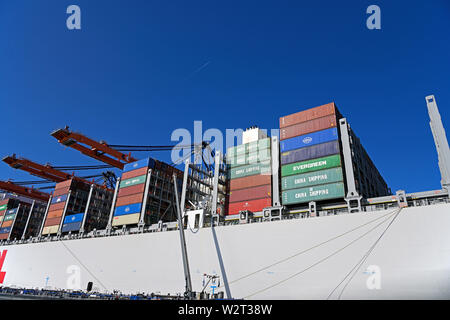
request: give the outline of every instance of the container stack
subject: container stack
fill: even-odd
[[[54,234],[58,232],[64,212],[68,198],[69,192],[72,188],[75,183],[74,179],[70,179],[56,184],[55,189],[53,193],[53,197],[51,201],[43,228],[42,235]],[[81,223],[83,213],[77,212],[77,213],[73,212],[67,212],[64,223],[66,228],[74,229],[75,225],[73,224],[77,224],[79,230]],[[84,197],[87,201],[87,195],[90,187],[86,186],[83,191]]]
[[[7,239],[9,235],[10,229],[11,231],[11,226],[7,226],[9,225],[4,223],[8,220],[6,220],[6,214],[9,208],[8,205],[9,199],[5,199],[1,201],[0,202],[0,240]]]
[[[180,192],[183,172],[163,162],[151,158],[147,158],[125,165],[122,175],[117,196],[112,224],[112,226],[117,226],[134,224],[138,224],[140,220],[146,189],[146,184],[148,184],[147,199],[144,212],[144,224],[156,223],[159,217],[170,207],[174,208],[173,180],[172,176],[174,172],[177,176],[178,187]],[[164,219],[170,219],[174,220],[175,217],[168,213]],[[151,174],[148,175],[149,169],[152,169]]]
[[[16,199],[9,198],[1,201],[0,204],[0,240],[9,239],[13,240],[20,239],[23,233],[26,223],[30,209],[30,203],[23,202]]]
[[[263,138],[234,147],[228,148],[227,153],[228,179],[229,183],[228,187],[229,193],[226,206],[228,215],[239,214],[240,211],[247,210],[254,212],[260,212],[263,208],[272,206],[272,189],[271,142],[271,138]]]
[[[101,229],[106,227],[111,206],[113,191],[94,185],[89,202],[89,195],[92,184],[86,181],[73,178],[56,184],[42,232],[42,235],[54,234],[58,232],[61,225],[61,233],[74,232],[79,232],[85,218],[84,232],[88,232],[94,229]],[[86,218],[84,217],[88,208]]]
[[[341,116],[334,103],[324,105],[286,116],[280,118],[280,148],[282,205],[304,204],[312,201],[326,200],[345,197],[344,180],[338,130],[337,123]]]

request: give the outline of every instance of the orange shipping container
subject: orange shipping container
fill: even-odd
[[[136,194],[127,196],[118,197],[116,203],[116,207],[130,204],[137,203],[141,203],[143,198],[143,193],[138,193],[140,194]]]
[[[122,174],[121,181],[131,178],[132,178],[146,174],[147,174],[148,168],[149,167],[143,167],[135,170],[129,171],[128,171]]]
[[[254,176],[249,176],[230,180],[229,183],[229,190],[231,191],[248,188],[263,185],[271,184],[272,179],[272,175],[252,175]]]
[[[327,116],[308,121],[300,123],[280,129],[280,140],[288,139],[293,137],[302,135],[310,133],[327,129],[333,127],[337,127],[337,122],[336,115],[332,114]]]
[[[327,116],[332,114],[336,114],[336,108],[334,102],[323,105],[292,114],[280,118],[280,128],[284,128],[290,126],[300,123]]]
[[[263,199],[260,199],[247,201],[231,203],[228,206],[228,210],[227,214],[230,215],[237,214],[240,212],[238,211],[247,210],[254,212],[258,212],[261,211],[266,207],[270,207],[271,205],[271,198],[267,198]]]
[[[4,221],[2,225],[1,226],[2,228],[7,227],[13,226],[12,225],[14,221],[15,220],[10,220],[8,221]]]
[[[57,217],[53,218],[47,218],[45,222],[44,227],[56,225],[59,225],[61,221],[61,217]]]
[[[69,190],[70,190],[70,186],[68,186],[63,188],[57,189],[55,189],[53,193],[53,197],[62,196],[60,195],[68,194]]]
[[[64,209],[65,205],[66,202],[61,202],[59,203],[51,204],[49,208],[49,211],[61,210]]]
[[[64,181],[56,184],[55,186],[55,190],[61,189],[64,188],[70,187],[72,184],[73,179],[69,179],[69,180]]]
[[[59,210],[51,211],[48,212],[47,219],[51,218],[60,217],[62,216],[64,210],[62,209]]]
[[[250,188],[237,190],[233,191],[230,191],[229,197],[229,201],[230,203],[246,201],[255,199],[270,198],[271,198],[271,184],[266,184],[268,185],[264,185]]]
[[[3,233],[1,234],[0,235],[0,240],[3,240],[8,238],[9,237],[9,233]]]

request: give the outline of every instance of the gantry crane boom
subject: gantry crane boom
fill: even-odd
[[[17,185],[12,182],[8,181],[0,181],[0,189],[9,192],[17,194],[23,196],[38,200],[47,201],[49,200],[50,194],[36,190],[37,189]]]
[[[7,156],[3,158],[3,161],[15,169],[20,169],[29,173],[36,176],[52,181],[56,182],[60,182],[68,180],[75,176],[65,172],[60,171],[47,164],[48,165],[43,165],[39,164],[27,159],[21,158],[17,158],[15,154],[11,156]]]
[[[67,126],[66,128],[53,131],[51,135],[58,140],[58,142],[64,145],[75,149],[86,155],[120,169],[123,169],[124,165],[131,162],[138,161],[130,155],[132,154],[125,154],[110,147],[104,142],[98,142],[79,133],[71,132]]]

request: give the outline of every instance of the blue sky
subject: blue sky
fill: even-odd
[[[203,128],[245,128],[254,124],[264,128],[278,128],[278,117],[333,101],[348,120],[392,190],[403,189],[409,192],[440,188],[440,176],[424,96],[435,94],[446,130],[450,127],[450,31],[450,4],[447,0],[417,1],[167,1],[0,0],[0,64],[1,156],[13,153],[43,163],[58,165],[82,165],[99,163],[73,150],[62,147],[48,133],[66,125],[93,138],[115,144],[168,145],[172,131],[178,128],[193,130],[193,120],[203,120]],[[72,4],[80,5],[82,14],[82,30],[71,31],[66,28],[66,7]],[[381,30],[367,30],[365,9],[373,3],[381,7]],[[36,180],[28,175],[0,163],[0,179]],[[157,152],[151,155],[169,162],[170,152]],[[142,158],[149,154],[135,153],[135,157]]]

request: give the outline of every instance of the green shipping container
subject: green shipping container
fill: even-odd
[[[5,216],[4,221],[14,220],[15,214],[10,214],[12,215],[7,215]]]
[[[270,137],[268,138],[262,139],[245,144],[242,144],[237,146],[231,147],[227,149],[227,157],[231,158],[237,156],[243,155],[247,153],[250,153],[255,152],[259,150],[264,150],[270,148],[271,144],[271,139]]]
[[[285,205],[304,203],[306,202],[315,201],[338,198],[344,198],[344,184],[341,182],[337,183],[327,184],[322,185],[304,188],[288,190],[282,192],[282,204]]]
[[[6,210],[7,206],[7,204],[2,205],[0,207],[0,211]]]
[[[343,181],[343,177],[342,168],[338,167],[339,168],[334,168],[317,171],[296,175],[285,177],[282,178],[281,186],[282,190],[296,189],[305,187],[331,183]]]
[[[339,154],[330,156],[299,162],[282,166],[281,169],[281,176],[283,177],[303,173],[309,172],[331,168],[341,166],[341,158]]]
[[[120,188],[128,187],[131,186],[144,183],[146,179],[146,175],[143,175],[139,176],[121,181],[120,184]]]
[[[229,170],[229,178],[232,179],[244,177],[253,175],[262,174],[270,174],[271,172],[271,162],[269,161],[264,161],[264,162],[242,166],[236,167]]]
[[[267,160],[271,160],[271,149],[266,149],[264,150],[259,150],[259,151],[234,157],[228,158],[227,159],[228,164],[230,168],[231,168],[244,165],[252,164],[256,164],[260,162],[263,162]]]

